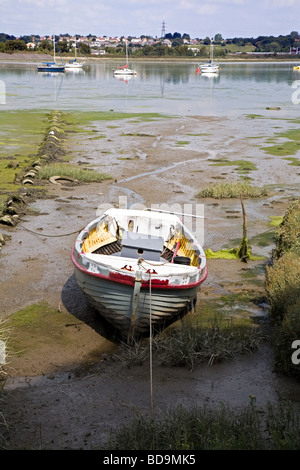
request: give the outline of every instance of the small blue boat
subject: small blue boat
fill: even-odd
[[[65,70],[65,66],[63,65],[58,65],[54,62],[52,63],[46,62],[42,62],[42,65],[41,65],[37,67],[38,71],[45,72],[64,72]]]
[[[55,58],[55,37],[53,34],[53,38],[54,56],[54,61],[52,62],[42,62],[42,64],[41,65],[37,67],[38,72],[65,72],[65,67],[63,63],[60,65],[56,63]]]

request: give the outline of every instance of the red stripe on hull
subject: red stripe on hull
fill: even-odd
[[[126,274],[116,273],[112,273],[108,276],[98,273],[90,272],[78,263],[75,258],[74,253],[75,247],[73,247],[71,257],[73,264],[81,271],[91,276],[101,278],[113,282],[121,283],[129,285],[134,286],[135,282],[135,278]],[[203,276],[199,281],[183,285],[174,285],[166,284],[166,280],[153,279],[151,283],[155,288],[168,289],[185,289],[194,287],[199,286],[203,283],[207,276],[207,266],[205,266],[205,270]],[[150,282],[148,281],[142,281],[141,288],[149,288]],[[79,253],[77,257],[80,257]]]

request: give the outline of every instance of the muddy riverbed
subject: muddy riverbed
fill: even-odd
[[[7,368],[8,374],[1,406],[9,427],[5,434],[8,449],[76,449],[93,450],[104,444],[111,430],[130,420],[137,412],[150,413],[150,395],[149,364],[128,368],[116,355],[119,346],[112,340],[110,329],[87,304],[75,283],[70,255],[77,233],[105,207],[138,204],[148,207],[164,203],[172,208],[186,207],[195,213],[198,204],[204,204],[204,225],[194,226],[205,249],[217,250],[236,246],[242,234],[242,215],[240,201],[236,199],[219,200],[195,198],[195,192],[217,181],[237,181],[242,177],[239,164],[219,166],[213,164],[224,158],[228,161],[248,160],[257,166],[246,174],[256,186],[268,185],[270,189],[268,197],[246,200],[249,239],[254,241],[252,251],[266,259],[246,263],[236,260],[208,259],[208,277],[199,294],[197,308],[201,310],[201,303],[228,293],[253,292],[259,299],[264,297],[264,269],[273,247],[272,242],[260,244],[258,238],[270,229],[270,216],[282,216],[294,197],[299,197],[299,172],[284,159],[266,154],[263,149],[267,137],[272,136],[275,119],[259,120],[194,117],[163,119],[146,122],[131,120],[92,123],[93,136],[73,133],[64,143],[65,150],[80,166],[89,166],[112,175],[112,179],[98,184],[47,184],[48,197],[38,200],[31,205],[34,214],[23,217],[20,224],[13,228],[3,226],[0,230],[7,238],[0,257],[1,283],[1,310],[5,319],[17,311],[39,304],[43,319],[28,335],[18,326],[11,333],[11,340],[17,347],[8,358]],[[154,409],[164,409],[181,404],[186,406],[206,403],[217,407],[222,402],[235,408],[248,404],[250,395],[255,396],[258,407],[264,407],[268,401],[275,402],[282,393],[296,403],[299,399],[300,386],[292,380],[281,376],[273,371],[272,349],[265,343],[257,352],[211,366],[204,364],[196,367],[192,372],[185,368],[153,366]],[[262,302],[249,308],[249,315],[266,318],[267,306]]]

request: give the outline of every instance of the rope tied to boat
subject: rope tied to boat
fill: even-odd
[[[140,264],[143,269],[147,269],[146,267],[141,264],[144,263],[145,263],[151,266],[162,266],[169,263],[168,261],[164,261],[157,263],[148,261],[141,257],[139,257],[137,263],[139,266]]]
[[[152,347],[152,287],[151,276],[151,272],[149,272],[149,352],[150,374],[150,399],[151,409],[152,419],[154,415],[154,410],[153,391],[153,378],[152,374],[153,370]]]
[[[19,226],[31,233],[44,237],[51,237],[56,238],[68,236],[75,234],[77,234],[83,230],[84,229],[80,229],[73,232],[62,234],[57,235],[53,235],[47,234],[39,233],[28,228],[21,224],[19,224]]]

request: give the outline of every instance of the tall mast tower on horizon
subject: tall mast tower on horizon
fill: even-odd
[[[161,39],[163,39],[164,38],[166,33],[165,32],[165,23],[164,20],[162,24],[161,35]]]

